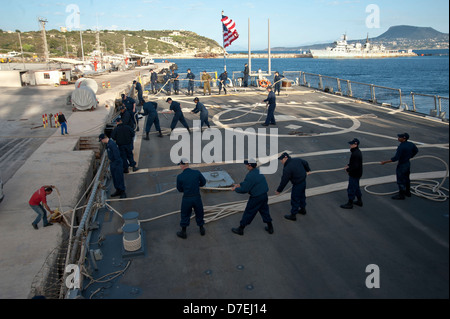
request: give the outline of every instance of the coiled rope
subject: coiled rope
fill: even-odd
[[[238,116],[232,118],[226,119],[221,119],[220,122],[226,122],[235,120],[243,117],[251,113],[258,107],[262,104],[260,103],[256,103],[250,110]],[[261,116],[258,120],[257,122],[259,122],[266,113],[267,107],[268,106],[266,103],[266,109],[265,107],[264,111]],[[239,111],[239,109],[235,109],[233,110]]]
[[[437,160],[441,162],[445,165],[446,169],[446,173],[441,182],[438,182],[434,180],[425,180],[411,181],[411,184],[418,184],[411,187],[411,194],[415,195],[419,197],[434,201],[441,202],[446,201],[449,197],[449,189],[443,187],[444,182],[446,181],[449,175],[449,169],[448,165],[445,161],[440,158],[433,156],[427,155],[416,157],[410,160],[412,161],[427,158]],[[399,191],[390,192],[386,193],[378,193],[373,191],[369,191],[368,188],[373,185],[368,185],[364,188],[367,193],[378,196],[385,196],[394,194]],[[375,162],[366,164],[364,165],[379,164],[378,162]]]

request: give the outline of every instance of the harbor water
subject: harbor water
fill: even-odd
[[[376,59],[349,59],[341,60],[301,58],[271,59],[272,71],[277,71],[281,74],[286,71],[300,71],[334,77],[347,80],[397,89],[401,89],[405,99],[405,103],[410,104],[410,92],[445,97],[449,97],[449,56],[432,55],[428,56]],[[234,72],[242,72],[247,59],[217,58],[218,59],[178,59],[170,60],[178,65],[177,73],[184,74],[189,67],[196,76],[196,80],[200,78],[200,74],[204,69],[208,72],[222,72],[225,64],[230,78]],[[252,59],[252,72],[256,72],[260,69],[265,73],[268,69],[268,59]],[[418,107],[418,111],[428,114],[430,110],[422,110]]]

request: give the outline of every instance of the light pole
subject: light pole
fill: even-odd
[[[84,52],[83,41],[82,36],[81,21],[80,24],[80,38],[82,53],[82,60],[84,63],[85,58],[84,60]],[[81,20],[81,16],[80,12],[77,12],[78,15],[80,15],[80,22]]]
[[[25,62],[23,53],[23,49],[22,45],[20,32],[18,32],[19,41],[21,50],[22,61],[24,70],[25,70]]]

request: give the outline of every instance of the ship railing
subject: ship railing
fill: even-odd
[[[434,117],[438,117],[442,119],[447,118],[448,120],[449,108],[449,98],[436,95],[423,94],[419,93],[412,92],[410,93],[412,104],[412,111],[417,112],[417,109],[429,109],[429,115]]]
[[[298,86],[304,86],[335,94],[349,97],[369,102],[411,111],[423,114],[427,114],[444,119],[448,119],[448,97],[430,95],[415,93],[411,93],[412,101],[412,107],[409,107],[401,89],[393,88],[377,85],[365,83],[342,79],[335,77],[299,71],[284,71],[283,76],[291,81]],[[429,100],[427,104],[426,99]]]
[[[187,73],[178,73],[179,88],[186,91],[189,86],[189,82],[190,80],[186,78]],[[199,72],[201,73],[195,74],[194,85],[194,89],[203,89],[204,84],[201,79],[204,72]],[[163,79],[163,82],[158,82],[156,86],[156,90],[162,89],[166,91],[173,88],[173,80],[166,84]],[[218,76],[218,71],[210,71],[206,73],[208,73],[211,77],[211,81],[210,83],[211,87],[216,87],[217,85],[216,77]],[[151,85],[149,79],[148,79],[144,86],[144,90],[151,91]]]

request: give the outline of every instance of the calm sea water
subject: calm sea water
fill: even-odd
[[[449,97],[449,56],[420,56],[418,57],[392,58],[378,59],[356,59],[342,60],[302,58],[280,59],[271,59],[272,71],[279,71],[281,75],[283,71],[301,71],[335,77],[346,80],[400,89],[407,95],[411,92]],[[178,73],[185,73],[189,67],[197,76],[204,70],[209,72],[216,71],[220,73],[224,70],[225,60],[221,59],[178,59],[170,60],[178,65]],[[229,75],[234,71],[243,71],[247,59],[227,59],[226,64]],[[260,69],[264,71],[268,70],[268,59],[252,59],[252,72]]]

